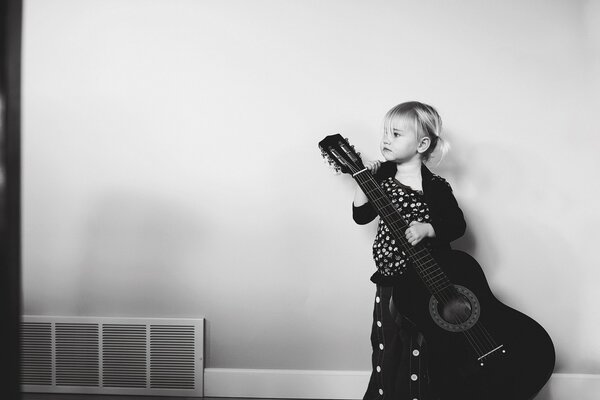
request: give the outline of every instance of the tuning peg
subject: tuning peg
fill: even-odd
[[[332,169],[335,175],[340,175],[342,172],[340,167],[336,164],[334,160],[333,161],[330,157],[326,157],[323,161],[331,169]]]
[[[355,153],[360,157],[361,155],[362,154],[358,151],[356,149],[354,145],[350,145],[350,146]]]

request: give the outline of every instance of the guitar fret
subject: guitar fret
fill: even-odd
[[[379,215],[389,228],[392,234],[398,241],[404,251],[412,261],[416,271],[425,285],[432,294],[436,294],[448,287],[450,283],[446,275],[439,267],[437,263],[428,250],[422,244],[415,247],[409,244],[404,235],[404,231],[408,228],[408,225],[401,216],[398,209],[394,206],[381,187],[374,179],[371,173],[364,173],[360,172],[353,176],[369,200],[375,207]]]
[[[427,269],[432,268],[437,266],[434,259],[430,259],[423,264],[424,269]]]
[[[428,259],[428,255],[429,257],[428,253],[427,255],[423,255],[420,257],[414,257],[415,261],[420,262],[421,262],[425,259],[427,259],[428,260],[424,262],[426,263],[430,261],[430,259]]]
[[[421,266],[421,272],[424,274],[430,274],[430,270],[432,270],[433,268],[434,271],[437,270],[437,264],[427,265],[423,269],[423,266]]]
[[[450,284],[447,280],[443,279],[442,280],[433,282],[431,283],[433,287],[441,287],[442,289],[448,287]]]
[[[432,292],[433,295],[436,295],[446,290],[451,286],[449,282],[448,283],[444,283],[441,287],[437,288],[434,290]]]
[[[385,218],[386,217],[391,217],[396,215],[397,211],[397,210],[393,209],[395,210],[387,210],[387,212],[382,210],[382,211],[381,215]]]
[[[427,276],[428,279],[432,284],[436,282],[437,280],[442,281],[444,277],[443,273],[436,271],[437,272],[433,275]]]
[[[425,274],[421,273],[421,274],[427,281],[431,282],[438,278],[439,276],[439,272],[437,271],[433,271],[433,273],[427,274]]]
[[[441,273],[443,274],[439,274],[435,277],[430,279],[428,279],[428,283],[429,287],[434,288],[436,289],[432,291],[434,293],[439,292],[450,286],[450,283],[445,274]]]

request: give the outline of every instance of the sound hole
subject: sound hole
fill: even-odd
[[[454,285],[439,293],[431,296],[429,304],[429,310],[434,322],[441,328],[451,332],[458,332],[465,331],[473,327],[477,322],[480,316],[481,308],[478,300],[474,293],[465,287],[458,285]]]
[[[445,321],[451,324],[461,324],[467,321],[471,315],[472,311],[472,307],[470,302],[463,294],[458,293],[447,300],[439,303],[438,304],[438,313]]]

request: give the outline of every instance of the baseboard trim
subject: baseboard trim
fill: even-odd
[[[251,369],[238,369],[206,368],[204,375],[204,397],[211,397],[318,399],[361,399],[368,383],[370,373],[366,371],[293,370]],[[574,398],[581,400],[597,400],[600,392],[600,375],[554,373],[548,383],[536,398],[536,400],[566,400]]]
[[[596,374],[578,374],[554,373],[548,383],[536,398],[536,400],[568,400],[572,399],[583,400],[598,400],[600,392],[600,375]]]
[[[355,399],[362,398],[371,373],[363,371],[292,370],[237,369],[206,368],[204,375],[204,397],[211,397],[279,398],[312,399]]]

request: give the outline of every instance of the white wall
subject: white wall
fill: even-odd
[[[498,298],[534,317],[552,334],[557,350],[557,372],[600,374],[600,334],[597,241],[600,218],[598,172],[599,57],[598,1],[418,1],[68,0],[26,0],[24,12],[23,85],[24,187],[23,270],[25,314],[181,317],[207,317],[207,367],[316,370],[369,370],[369,331],[374,288],[368,279],[374,268],[369,252],[376,225],[356,226],[351,219],[352,179],[332,175],[322,163],[316,142],[329,133],[342,132],[368,157],[378,157],[379,125],[384,112],[399,102],[417,99],[437,106],[454,149],[436,171],[449,179],[468,219],[468,233],[456,245],[479,259]]]

